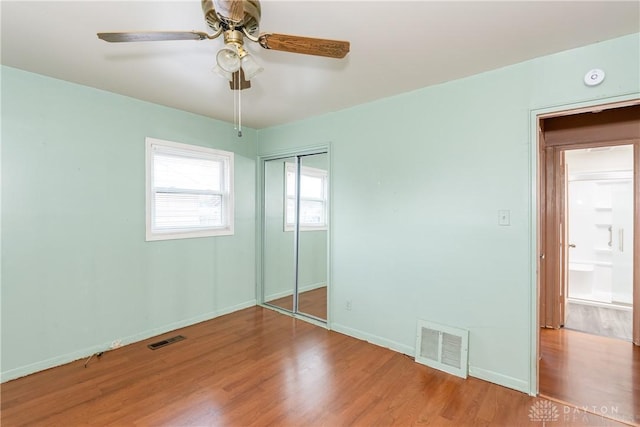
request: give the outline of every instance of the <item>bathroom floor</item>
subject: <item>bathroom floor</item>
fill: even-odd
[[[576,303],[571,301],[567,303],[566,314],[565,328],[589,333],[604,336],[632,341],[632,311],[613,307],[605,307]]]

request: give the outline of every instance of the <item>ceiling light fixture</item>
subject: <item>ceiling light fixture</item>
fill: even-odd
[[[242,137],[241,118],[241,90],[250,86],[244,84],[258,74],[264,70],[249,54],[244,48],[243,43],[243,32],[231,29],[224,32],[224,45],[216,54],[216,64],[213,71],[232,83],[231,87],[234,92],[234,124],[235,128],[238,132],[238,137]]]
[[[253,59],[244,48],[245,38],[265,49],[333,58],[344,58],[350,50],[350,43],[346,41],[306,37],[274,33],[260,33],[261,4],[259,0],[201,0],[203,13],[208,26],[213,31],[212,35],[202,31],[145,31],[123,32],[101,32],[97,34],[98,38],[111,43],[181,40],[213,40],[224,34],[224,47],[216,53],[217,66],[212,70],[229,81],[231,90],[239,93],[234,96],[234,113],[238,118],[237,125],[239,137],[241,136],[240,91],[250,88],[250,79],[263,70]]]
[[[212,71],[229,81],[232,81],[233,77],[233,74],[222,69],[220,66],[216,65],[213,69]]]
[[[247,80],[251,80],[254,76],[258,74],[264,70],[263,67],[258,64],[255,59],[247,54],[241,57],[241,66],[244,72],[244,75]]]
[[[221,49],[220,49],[216,56],[216,61],[218,66],[224,71],[229,73],[233,73],[239,70],[241,66],[241,62],[238,50],[238,46],[232,43],[227,44]]]

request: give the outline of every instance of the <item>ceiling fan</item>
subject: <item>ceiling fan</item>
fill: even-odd
[[[232,90],[242,90],[250,87],[250,79],[262,70],[244,47],[244,38],[257,43],[263,48],[288,52],[336,58],[344,58],[349,51],[351,44],[347,41],[333,40],[272,33],[258,33],[261,14],[261,6],[259,0],[202,0],[202,8],[206,22],[213,34],[197,31],[162,31],[140,32],[105,32],[96,34],[99,38],[108,42],[130,42],[184,40],[211,40],[223,35],[225,45],[216,55],[217,64],[216,71],[228,79]]]

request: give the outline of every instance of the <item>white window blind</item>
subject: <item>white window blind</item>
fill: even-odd
[[[233,199],[232,195],[233,153],[201,147],[147,138],[147,240],[156,240],[177,238],[198,237],[233,234]]]

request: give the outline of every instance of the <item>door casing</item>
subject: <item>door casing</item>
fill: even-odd
[[[627,107],[640,108],[640,99],[633,99],[624,101],[569,110],[551,112],[536,115],[535,120],[537,140],[536,149],[535,206],[537,206],[535,229],[536,280],[536,304],[534,308],[535,348],[535,360],[531,370],[535,378],[531,394],[537,394],[539,390],[539,371],[540,349],[539,330],[540,326],[557,327],[563,322],[564,296],[563,281],[567,277],[564,267],[566,256],[566,243],[562,225],[566,214],[566,198],[564,192],[564,150],[591,148],[619,145],[634,145],[634,212],[633,307],[633,343],[640,346],[640,195],[640,126],[640,116],[635,115],[635,125],[627,126],[616,134],[611,134],[611,128],[602,127],[572,134],[569,139],[561,130],[550,138],[544,127],[544,121],[551,118],[583,115],[583,118],[590,119],[587,115]]]

